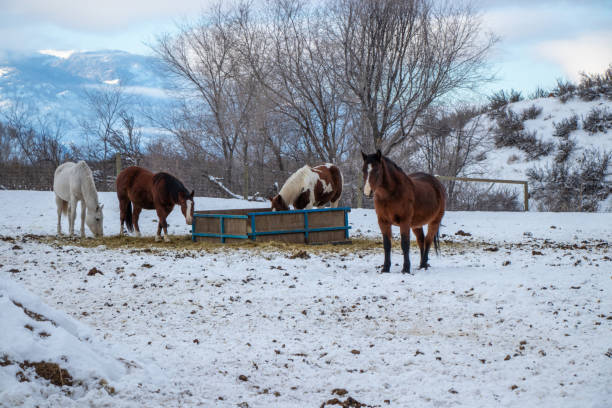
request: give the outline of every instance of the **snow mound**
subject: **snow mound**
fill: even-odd
[[[10,280],[1,280],[0,285],[0,320],[2,324],[0,335],[0,406],[77,406],[87,402],[97,405],[109,404],[115,406],[112,396],[121,391],[127,382],[152,381],[151,374],[160,370],[153,367],[146,367],[137,362],[120,358],[106,345],[97,341],[90,328],[63,313],[44,304],[42,300]]]

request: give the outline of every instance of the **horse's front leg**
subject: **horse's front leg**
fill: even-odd
[[[390,267],[391,263],[390,259],[391,245],[391,224],[384,221],[379,218],[378,222],[381,232],[383,236],[384,260],[383,268],[381,272],[386,273],[390,272]]]
[[[85,238],[85,229],[84,231],[86,212],[86,207],[84,199],[82,202],[81,200],[81,238]]]
[[[410,259],[409,255],[410,245],[410,226],[406,223],[401,223],[400,226],[401,242],[401,246],[404,258],[404,264],[402,269],[402,273],[410,273]]]
[[[156,209],[158,217],[158,225],[157,234],[155,239],[157,242],[161,241],[161,232],[163,227],[164,233],[164,240],[165,242],[169,242],[170,240],[168,236],[167,229],[167,225],[166,218],[169,212],[167,212],[163,209]]]

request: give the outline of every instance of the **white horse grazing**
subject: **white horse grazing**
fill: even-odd
[[[81,237],[85,237],[84,225],[85,221],[93,234],[98,237],[103,235],[103,215],[102,211],[103,205],[99,204],[98,197],[91,170],[83,160],[77,163],[67,162],[62,164],[55,170],[53,188],[56,196],[57,212],[58,219],[57,226],[57,234],[61,236],[61,213],[68,214],[69,222],[69,234],[74,236],[74,227],[77,203],[81,200]]]

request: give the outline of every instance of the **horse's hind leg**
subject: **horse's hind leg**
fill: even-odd
[[[72,236],[74,235],[74,226],[76,218],[76,209],[78,201],[74,199],[71,198],[70,202],[69,203],[69,235]]]
[[[142,210],[142,208],[138,206],[134,205],[133,212],[132,217],[133,215],[133,220],[135,232],[136,237],[140,237],[141,235],[138,222],[139,222],[139,217]]]
[[[62,235],[61,228],[61,218],[62,212],[65,212],[65,208],[68,204],[58,196],[56,194],[55,201],[56,199],[57,211],[57,235]]]
[[[412,230],[414,233],[416,237],[417,243],[419,247],[420,253],[420,264],[419,269],[426,268],[427,268],[426,263],[427,262],[424,263],[425,254],[424,253],[424,245],[425,237],[424,232],[422,227],[418,227],[420,228],[413,228]]]
[[[421,261],[421,267],[426,269],[429,267],[428,260],[428,255],[429,251],[439,229],[440,223],[439,221],[428,224],[427,233],[425,240],[425,247],[423,252],[424,256]]]

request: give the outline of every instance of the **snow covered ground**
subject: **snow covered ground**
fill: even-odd
[[[49,240],[56,230],[55,205],[52,192],[0,191],[0,407],[26,406],[159,407],[221,406],[234,407],[318,407],[329,400],[346,401],[350,397],[369,406],[445,407],[450,406],[501,406],[610,407],[612,403],[612,261],[608,246],[612,233],[612,214],[450,212],[445,215],[441,254],[431,258],[432,269],[400,275],[401,251],[394,247],[391,274],[379,274],[383,247],[340,246],[333,250],[308,248],[304,257],[291,257],[297,249],[210,247],[199,250],[174,250],[161,243],[151,248],[108,249],[103,245],[88,249],[68,240]],[[26,362],[54,362],[71,374],[73,385],[60,387],[38,377]],[[352,235],[380,239],[375,216],[372,210],[351,211]],[[114,193],[100,193],[105,207],[105,235],[118,233],[118,209]],[[196,198],[196,209],[237,208],[263,205],[236,200]],[[171,234],[186,234],[189,230],[177,208],[168,220]],[[155,228],[153,211],[141,214],[142,233],[153,236]],[[419,261],[415,245],[411,252],[413,266]]]

